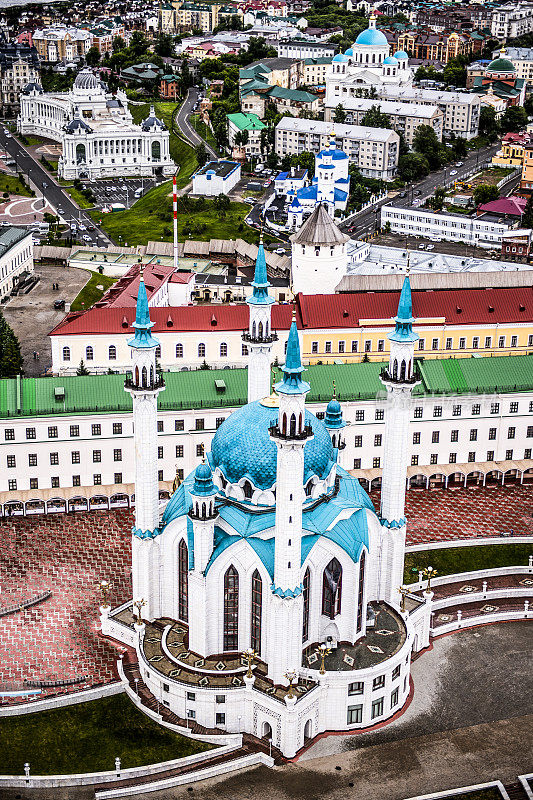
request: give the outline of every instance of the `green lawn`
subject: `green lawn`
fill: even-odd
[[[74,300],[71,305],[71,311],[77,311],[87,309],[100,299],[107,289],[115,283],[117,279],[103,275],[97,272],[93,272],[90,278]],[[103,286],[103,289],[99,289],[98,286]]]
[[[123,769],[179,758],[210,749],[209,745],[175,734],[162,727],[137,710],[125,694],[64,708],[2,719],[0,727],[0,774],[22,775],[24,763],[29,761],[32,775],[44,775],[114,770],[114,758],[120,756]]]
[[[216,140],[211,130],[200,118],[198,114],[192,114],[190,118],[191,124],[197,133],[217,152],[219,152]]]
[[[89,212],[96,221],[102,220],[102,228],[116,243],[127,242],[129,246],[145,244],[150,240],[172,241],[172,183],[169,181],[149,191],[135,203],[133,207],[125,211],[103,214],[96,210]],[[250,243],[258,243],[259,233],[254,229],[248,227],[243,221],[250,209],[249,205],[232,202],[225,218],[221,218],[219,212],[214,209],[210,201],[207,209],[190,213],[180,211],[178,222],[178,237],[183,242],[191,231],[191,239],[206,241],[212,238],[230,239],[241,238]],[[266,243],[276,241],[273,237],[265,237]]]
[[[404,580],[407,583],[418,581],[418,571],[430,565],[438,570],[438,575],[440,576],[482,569],[518,565],[527,565],[529,555],[533,553],[533,544],[522,544],[507,543],[503,544],[468,546],[430,550],[406,553],[405,559]]]
[[[0,174],[0,195],[7,191],[10,194],[29,197],[35,194],[26,186],[24,186],[16,176]]]
[[[81,192],[72,185],[68,181],[60,180],[59,183],[70,197],[75,201],[79,208],[85,209],[94,207],[90,202],[89,203]]]

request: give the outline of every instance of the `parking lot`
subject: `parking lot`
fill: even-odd
[[[497,260],[501,259],[500,250],[492,257],[493,251],[477,246],[470,245],[462,242],[443,241],[439,242],[433,241],[428,238],[424,238],[412,236],[406,237],[405,235],[394,233],[382,233],[372,239],[372,244],[377,245],[383,245],[405,249],[406,245],[412,250],[432,251],[454,255],[461,256],[475,257],[485,259],[489,259],[493,257]]]
[[[150,189],[157,185],[157,181],[152,178],[129,178],[125,179],[120,177],[115,179],[92,181],[87,180],[83,181],[84,186],[90,188],[96,198],[95,207],[99,208],[115,203],[120,203],[129,209],[139,197],[134,196],[138,189],[142,189],[144,194]]]

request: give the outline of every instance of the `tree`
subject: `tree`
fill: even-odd
[[[126,47],[126,43],[122,37],[118,36],[117,36],[113,38],[112,46],[113,52],[118,51],[124,50]]]
[[[85,376],[90,374],[89,370],[87,368],[84,363],[83,359],[81,359],[80,363],[76,371],[76,375],[81,376]]]
[[[420,125],[417,129],[413,138],[413,150],[422,154],[426,158],[431,170],[439,169],[441,162],[441,149],[439,141],[433,128],[428,125]]]
[[[522,218],[521,226],[528,228],[533,228],[533,195],[530,195],[527,201]]]
[[[0,377],[11,378],[23,373],[23,359],[20,350],[20,345],[18,339],[0,311]]]
[[[398,175],[405,182],[410,183],[428,175],[430,171],[429,165],[427,159],[422,155],[418,153],[409,153],[400,157],[398,163]]]
[[[494,141],[498,136],[500,129],[500,125],[496,117],[496,113],[494,108],[490,106],[483,106],[480,111],[479,126],[479,134],[489,139],[489,141]]]
[[[474,190],[474,201],[476,206],[482,205],[486,203],[499,199],[499,191],[496,186],[489,184],[479,184]]]
[[[528,116],[526,111],[523,107],[517,106],[509,106],[506,110],[501,120],[501,128],[502,132],[518,132],[525,129],[528,122]]]
[[[249,139],[249,134],[247,130],[239,130],[235,136],[235,144],[239,147],[243,147],[248,143]]]
[[[468,58],[465,63],[465,57],[460,56],[456,58],[450,58],[444,68],[442,75],[442,79],[447,85],[451,85],[463,87],[466,86],[466,79],[467,75],[466,70],[466,64],[469,60]]]
[[[453,141],[453,148],[454,154],[456,158],[463,158],[467,156],[468,150],[467,143],[465,139],[459,137]]]
[[[444,200],[446,195],[446,189],[443,187],[438,187],[435,192],[434,196],[430,200],[430,205],[433,210],[438,211],[442,210],[444,204]]]
[[[174,53],[174,47],[173,38],[170,34],[164,33],[158,35],[154,50],[156,54],[162,57],[171,57]]]
[[[388,129],[392,128],[391,121],[389,115],[381,113],[379,105],[372,105],[370,109],[365,113],[360,124],[367,127],[380,128],[384,128]]]
[[[203,167],[207,162],[209,158],[204,144],[200,143],[195,150],[197,162],[199,167]]]
[[[99,63],[100,59],[100,52],[96,46],[92,46],[88,51],[85,56],[86,62],[88,66],[93,67]]]
[[[230,201],[228,196],[223,194],[219,194],[214,200],[214,206],[217,211],[219,215],[222,219],[226,217],[227,212],[230,208]]]
[[[333,122],[336,123],[344,123],[346,119],[346,113],[341,103],[340,103],[335,107]]]

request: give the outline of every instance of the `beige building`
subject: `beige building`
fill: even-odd
[[[312,86],[325,85],[326,81],[326,74],[331,65],[331,58],[325,57],[307,58],[303,61],[304,76],[304,84],[307,86]]]
[[[56,25],[45,29],[37,30],[33,33],[33,43],[41,60],[51,63],[56,63],[60,61],[74,61],[84,57],[93,44],[93,37],[90,31],[64,25]]]
[[[350,97],[345,102],[343,107],[346,114],[345,122],[349,125],[364,125],[363,121],[366,113],[374,107],[378,107],[380,112],[389,116],[393,129],[399,133],[403,133],[407,146],[412,147],[414,135],[418,127],[425,125],[432,127],[440,141],[442,142],[444,114],[438,106],[424,105],[383,100]],[[335,109],[329,107],[325,112],[326,122],[333,121],[335,114]]]
[[[283,118],[277,124],[275,134],[275,152],[280,156],[299,154],[305,151],[316,153],[329,148],[332,131],[335,135],[337,146],[347,154],[350,162],[355,164],[363,176],[387,180],[395,178],[399,154],[399,136],[394,130],[382,129],[304,119]]]

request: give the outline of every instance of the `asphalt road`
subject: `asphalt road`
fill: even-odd
[[[189,117],[198,98],[198,91],[195,87],[191,87],[188,91],[187,95],[182,105],[175,118],[177,126],[187,140],[193,147],[203,143],[209,155],[212,159],[218,160],[218,155],[208,143],[194,130],[189,121]]]
[[[44,195],[51,206],[56,209],[62,208],[63,213],[59,215],[67,224],[73,221],[77,223],[81,222],[87,226],[93,226],[94,222],[87,212],[78,208],[73,202],[69,196],[54,180],[53,176],[36,160],[29,154],[18,140],[10,134],[6,136],[5,128],[0,124],[0,145],[16,162],[15,170],[25,175],[37,189],[37,196]],[[110,241],[106,235],[95,226],[96,230],[83,233],[91,240],[85,240],[85,244],[95,244],[104,245]],[[42,186],[43,182],[47,183],[47,187],[43,190]]]

